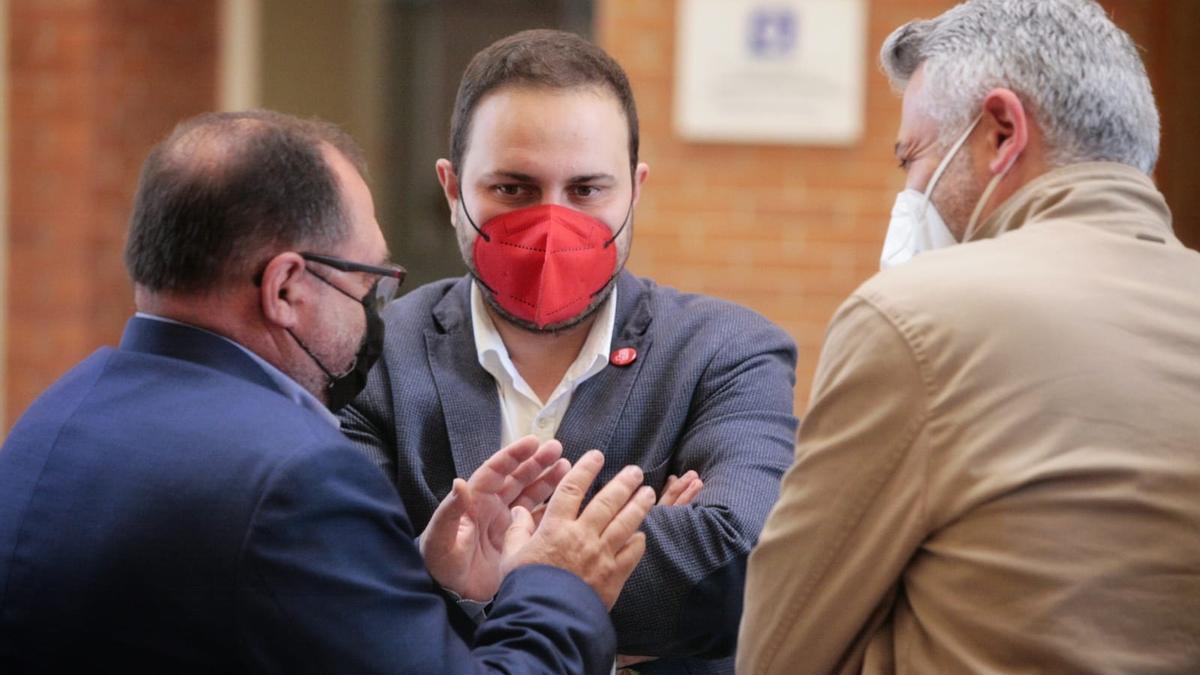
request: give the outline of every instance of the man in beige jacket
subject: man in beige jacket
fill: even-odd
[[[858,289],[832,319],[794,461],[751,561],[736,665],[744,673],[1200,673],[1200,255],[1183,247],[1172,233],[1170,211],[1149,177],[1158,155],[1158,114],[1137,49],[1092,0],[974,0],[929,21],[912,21],[889,36],[882,50],[883,67],[904,98],[897,154],[909,188],[898,198],[884,252],[884,271]]]

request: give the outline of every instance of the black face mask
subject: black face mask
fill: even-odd
[[[349,370],[339,375],[333,374],[309,348],[288,328],[288,332],[302,349],[310,356],[328,379],[325,391],[326,406],[332,411],[336,412],[351,402],[366,386],[368,373],[381,356],[384,342],[385,324],[375,308],[374,304],[366,299],[374,297],[374,286],[364,299],[355,298],[319,275],[315,275],[340,292],[362,304],[366,320],[366,328],[363,338],[357,351],[354,364]]]

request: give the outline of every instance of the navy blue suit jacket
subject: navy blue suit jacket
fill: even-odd
[[[796,355],[793,341],[782,330],[748,309],[709,297],[682,293],[622,271],[617,282],[617,306],[612,348],[633,347],[637,360],[624,367],[610,365],[577,387],[556,435],[572,462],[592,447],[604,451],[607,463],[596,485],[605,483],[625,464],[641,465],[647,483],[659,491],[668,475],[696,469],[706,485],[690,507],[654,507],[643,525],[648,540],[646,553],[626,585],[613,611],[620,653],[665,657],[639,669],[645,672],[733,672],[733,659],[711,660],[733,653],[741,611],[746,559],[776,498],[782,474],[792,461],[797,422],[792,413]],[[469,277],[430,283],[404,296],[385,311],[388,330],[383,359],[372,372],[366,391],[343,414],[343,431],[381,465],[396,485],[418,529],[422,529],[456,476],[469,476],[501,443],[501,415],[495,380],[479,365],[471,321]]]
[[[0,673],[59,672],[82,664],[89,672],[420,673],[521,672],[608,672],[616,647],[611,623],[599,598],[576,576],[544,565],[520,568],[506,579],[487,620],[477,628],[439,591],[425,569],[404,509],[384,475],[326,421],[283,396],[253,360],[233,344],[204,331],[135,317],[118,349],[102,348],[52,386],[22,417],[0,451]]]

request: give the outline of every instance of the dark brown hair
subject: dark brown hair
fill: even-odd
[[[321,151],[322,143],[336,148],[366,177],[361,151],[350,137],[332,124],[316,120],[306,120],[267,110],[225,113],[206,113],[180,123],[169,136],[152,150],[142,166],[125,252],[125,264],[134,283],[153,291],[195,292],[214,288],[242,274],[248,284],[264,258],[300,245],[317,251],[340,242],[348,233],[340,187]]]
[[[461,172],[461,164],[466,152],[472,116],[480,100],[489,92],[506,85],[518,85],[556,89],[595,86],[607,88],[617,99],[622,108],[628,124],[630,167],[635,167],[638,160],[639,136],[637,112],[632,92],[626,74],[617,62],[600,48],[578,35],[557,30],[535,29],[520,32],[497,41],[475,55],[465,70],[458,89],[451,122],[450,143],[450,158],[455,170]]]

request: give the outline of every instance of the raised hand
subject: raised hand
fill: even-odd
[[[637,530],[655,501],[653,488],[641,486],[643,473],[637,466],[627,466],[601,490],[580,513],[582,501],[603,465],[604,457],[598,450],[587,452],[562,479],[546,507],[540,522],[536,526],[528,510],[522,506],[515,507],[504,545],[503,568],[506,572],[521,565],[538,563],[556,566],[574,573],[591,586],[610,610],[616,601],[621,589],[645,550],[645,534]]]
[[[502,449],[491,457],[466,480],[455,479],[451,492],[436,509],[421,539],[420,548],[430,573],[438,583],[468,599],[487,602],[495,595],[503,575],[500,565],[506,530],[510,526],[513,506],[528,510],[543,502],[553,491],[570,467],[569,462],[561,458],[561,444],[553,440],[540,445],[535,437],[527,436]]]

